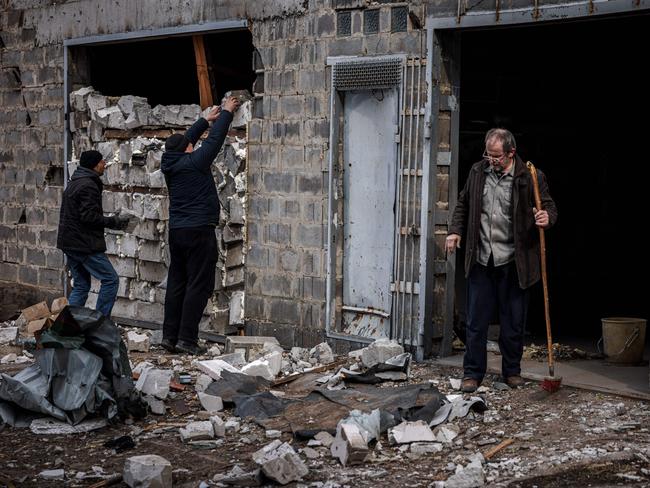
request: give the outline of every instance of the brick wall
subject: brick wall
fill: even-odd
[[[249,140],[249,180],[250,200],[248,222],[249,253],[247,262],[246,297],[246,318],[251,332],[276,335],[286,345],[311,345],[323,339],[325,326],[326,255],[329,130],[330,70],[326,65],[327,56],[403,53],[420,56],[424,54],[424,35],[408,22],[407,32],[391,32],[392,6],[378,8],[379,20],[377,34],[364,35],[364,8],[340,10],[331,7],[342,2],[313,2],[306,15],[278,19],[268,22],[253,24],[253,41],[259,52],[259,69],[264,75],[263,93],[258,94],[262,103],[250,125]],[[342,12],[350,18],[349,32],[342,33],[339,26]],[[412,6],[411,10],[423,19],[423,7]],[[345,2],[347,7],[366,2]]]
[[[62,253],[55,248],[59,208],[62,192],[63,130],[63,45],[37,45],[35,41],[35,29],[22,27],[22,11],[9,9],[0,15],[0,135],[0,281],[15,283],[17,287],[36,287],[46,296],[60,293],[63,284]]]

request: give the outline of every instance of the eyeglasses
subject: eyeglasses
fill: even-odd
[[[504,160],[507,155],[507,153],[502,154],[502,155],[497,157],[489,155],[486,150],[483,154],[483,158],[491,162],[496,162],[500,163]]]

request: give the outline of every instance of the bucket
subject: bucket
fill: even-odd
[[[645,343],[646,319],[619,317],[613,317],[609,318],[601,318],[604,349],[604,353],[608,362],[620,364],[638,364],[643,360],[643,356]]]

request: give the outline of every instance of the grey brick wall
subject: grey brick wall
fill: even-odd
[[[327,56],[403,53],[420,56],[424,54],[424,35],[410,26],[406,33],[390,33],[391,4],[380,7],[380,33],[365,36],[361,24],[363,1],[343,7],[353,7],[351,36],[337,37],[337,2],[313,1],[306,14],[253,25],[253,41],[259,52],[264,75],[264,92],[258,94],[261,107],[250,126],[248,169],[249,177],[248,253],[245,315],[250,331],[277,335],[283,344],[311,345],[324,338],[326,237],[329,134],[330,69],[326,65]],[[424,19],[424,6],[411,5],[411,12]]]
[[[63,287],[62,254],[55,248],[58,213],[63,188],[45,177],[55,168],[62,172],[63,152],[63,49],[61,44],[38,44],[35,39],[36,30],[22,26],[23,13],[18,10],[7,10],[5,6],[0,15],[0,205],[0,281],[14,282],[17,287],[37,287],[45,297],[60,293]]]
[[[364,36],[362,21],[366,1],[308,0],[212,3],[208,2],[171,2],[164,12],[137,1],[110,5],[102,0],[86,0],[57,4],[35,1],[21,2],[22,10],[12,9],[6,1],[0,7],[0,248],[0,280],[27,284],[47,290],[62,288],[62,258],[55,246],[58,209],[63,189],[45,181],[50,167],[63,165],[63,38],[194,24],[223,19],[250,18],[257,63],[255,118],[250,124],[247,160],[248,188],[245,236],[238,227],[225,227],[222,239],[230,245],[247,238],[246,272],[240,266],[226,271],[226,283],[240,283],[245,279],[245,318],[249,333],[277,334],[285,345],[309,345],[322,340],[324,327],[325,253],[329,119],[329,70],[326,66],[326,56],[401,53],[424,55],[424,37],[421,30],[414,30],[410,21],[407,33],[391,33],[391,3],[381,1],[379,33]],[[127,299],[125,285],[115,312],[126,317],[141,313],[160,318],[160,296],[145,311]],[[337,36],[337,7],[352,8],[351,33],[346,37]],[[158,240],[157,229],[143,226],[134,233],[139,239]],[[454,11],[451,2],[429,2],[429,12]],[[426,2],[408,2],[411,13],[424,20]],[[227,309],[227,302],[214,305],[220,310]],[[160,270],[152,264],[151,279]],[[84,22],[84,18],[94,18],[92,27]],[[102,17],[91,14],[102,8]]]

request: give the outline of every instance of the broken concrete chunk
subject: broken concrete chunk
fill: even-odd
[[[136,108],[143,108],[145,107],[150,108],[149,104],[146,98],[130,95],[126,95],[119,98],[117,104],[124,114],[128,115],[133,113]]]
[[[173,376],[173,371],[160,369],[146,369],[141,375],[136,383],[135,388],[145,394],[154,396],[159,399],[164,400],[169,395],[170,382]]]
[[[109,127],[109,121],[112,115],[114,116],[114,122],[116,121],[115,118],[119,113],[119,117],[121,117],[123,127],[124,129],[124,118],[122,113],[118,106],[111,106],[110,107],[102,108],[98,110],[95,114],[94,120],[96,121],[104,127]],[[120,128],[118,127],[110,127],[111,128]]]
[[[422,456],[435,453],[442,451],[443,447],[442,443],[430,442],[415,442],[410,445],[410,452],[416,456]]]
[[[324,342],[317,345],[309,351],[310,358],[314,358],[321,364],[331,364],[334,360],[334,356],[331,347],[325,342]]]
[[[394,340],[384,339],[378,339],[367,347],[362,350],[361,356],[362,362],[365,367],[369,368],[377,364],[383,363],[387,360],[393,357],[404,353],[403,347]]]
[[[53,481],[59,480],[61,481],[65,479],[65,474],[64,469],[55,469],[51,470],[47,470],[41,471],[38,475],[41,479]]]
[[[199,400],[204,409],[208,412],[218,412],[223,410],[223,402],[221,397],[207,394],[202,392],[198,393]]]
[[[150,341],[149,337],[145,334],[140,334],[134,331],[129,331],[127,334],[127,347],[130,352],[148,352],[150,347]]]
[[[275,377],[279,374],[282,367],[282,352],[274,351],[268,354],[267,354],[261,358],[268,362],[270,370],[271,370],[271,374]]]
[[[245,295],[243,291],[237,291],[232,294],[230,302],[229,325],[244,325],[244,299]],[[235,352],[228,350],[227,348],[227,352]]]
[[[84,87],[70,93],[69,97],[71,108],[76,111],[85,112],[88,108],[87,103],[87,97],[95,91],[93,87],[89,86],[90,87]]]
[[[212,425],[215,436],[220,438],[225,437],[226,429],[226,425],[220,417],[215,415],[210,417],[210,421]]]
[[[128,458],[124,465],[123,480],[130,488],[172,488],[172,466],[170,462],[164,458],[158,455],[141,455]]]
[[[270,364],[268,360],[262,359],[258,359],[244,366],[241,370],[241,372],[250,376],[259,376],[271,381],[275,378],[273,371]]]
[[[272,353],[271,344],[279,345],[278,341],[275,337],[253,336],[228,336],[226,339],[225,353],[242,352],[247,361],[255,357],[260,357],[250,353],[252,351],[268,351]]]
[[[208,440],[214,438],[214,430],[211,421],[196,421],[194,422],[189,422],[186,426],[179,429],[181,440],[185,442],[203,440]]]
[[[3,328],[0,328],[0,344],[5,344],[14,343],[18,339],[19,329],[18,327],[7,327]]]
[[[248,487],[255,486],[261,486],[263,482],[262,474],[259,468],[255,470],[246,472],[236,464],[230,472],[224,475],[219,474],[214,476],[212,480],[222,484]]]
[[[434,433],[436,440],[443,443],[451,443],[459,434],[460,430],[458,426],[454,424],[444,424],[435,428]]]
[[[151,395],[143,394],[142,398],[148,405],[152,413],[158,415],[165,415],[166,409],[164,401],[157,398]]]
[[[315,439],[321,443],[324,447],[330,447],[333,442],[334,442],[334,438],[329,432],[323,431],[315,435],[314,438]]]
[[[389,430],[388,434],[389,442],[392,444],[403,444],[415,442],[433,442],[437,440],[430,428],[424,421],[408,422],[406,421]]]
[[[97,112],[98,111],[107,107],[107,97],[102,95],[98,93],[92,93],[87,96],[86,102],[91,119],[95,120]]]
[[[282,433],[281,431],[277,430],[266,430],[265,433],[266,438],[271,439],[278,439],[281,437]]]
[[[242,199],[237,196],[233,196],[230,200],[229,207],[230,223],[234,224],[243,225],[245,224],[245,214]]]
[[[277,439],[253,454],[253,460],[261,467],[264,474],[271,479],[283,485],[300,479],[308,474],[308,469],[292,447],[287,443],[282,443]]]
[[[232,125],[233,128],[246,128],[247,124],[252,118],[252,106],[253,102],[250,100],[241,104],[238,110],[234,113]]]
[[[195,383],[195,389],[197,393],[205,391],[210,384],[214,381],[211,377],[205,374],[200,374]]]
[[[17,357],[18,357],[17,354],[13,353],[9,353],[1,358],[0,360],[0,364],[7,364],[16,361]]]
[[[485,485],[485,473],[482,464],[482,455],[473,456],[473,457],[470,463],[466,467],[458,466],[457,465],[455,474],[449,477],[445,483],[445,488],[471,488],[483,486]]]
[[[357,425],[351,424],[339,423],[337,430],[337,435],[332,444],[330,449],[333,457],[338,458],[343,466],[360,464],[365,461],[369,453],[368,447],[362,434]]]
[[[231,365],[236,368],[240,368],[246,364],[246,360],[243,352],[239,351],[234,353],[224,354],[213,359],[218,359],[223,361]]]
[[[216,380],[221,379],[221,372],[224,370],[235,373],[241,373],[241,371],[226,362],[219,359],[214,359],[212,360],[198,361],[194,363],[198,369],[207,375]]]

